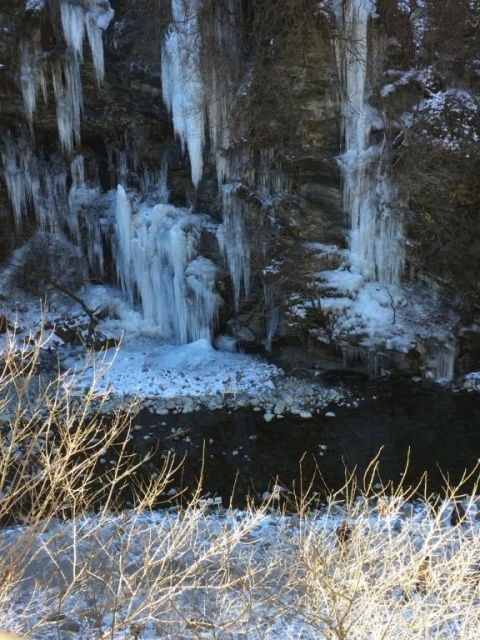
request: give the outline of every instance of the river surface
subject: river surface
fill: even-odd
[[[288,415],[268,423],[263,418],[263,413],[250,410],[232,412],[222,411],[160,416],[143,411],[135,418],[135,449],[141,456],[153,447],[157,449],[151,464],[160,464],[160,456],[170,449],[179,458],[186,456],[182,472],[176,479],[176,488],[189,491],[195,487],[203,466],[203,492],[222,497],[225,504],[244,506],[246,494],[256,499],[277,481],[289,489],[304,487],[313,479],[315,489],[322,493],[340,489],[344,483],[346,471],[354,471],[360,482],[373,459],[379,455],[379,474],[374,481],[399,483],[402,477],[406,485],[416,484],[427,473],[427,491],[441,492],[448,482],[457,485],[466,471],[474,468],[480,457],[480,394],[456,393],[439,388],[427,389],[411,383],[382,384],[362,383],[354,387],[354,396],[360,399],[358,408],[333,406],[310,420]],[[169,439],[173,429],[187,430],[187,435],[176,440]],[[474,491],[477,473],[464,485],[463,491]],[[335,417],[324,417],[327,411],[333,412]]]

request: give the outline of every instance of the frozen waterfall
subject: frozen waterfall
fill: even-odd
[[[187,149],[190,157],[192,181],[197,188],[203,173],[203,152],[205,141],[205,122],[204,89],[200,67],[200,51],[201,43],[198,20],[199,0],[172,0],[172,22],[163,43],[161,64],[162,74],[162,89],[164,102],[172,115],[174,130],[181,142],[183,150]]]
[[[371,131],[381,132],[384,128],[381,114],[369,104],[369,92],[368,73],[369,69],[368,28],[376,3],[372,0],[334,0],[335,8],[341,34],[336,43],[337,60],[342,90],[341,100],[344,153],[339,159],[343,180],[343,196],[344,208],[349,214],[351,223],[350,244],[352,270],[370,281],[377,281],[387,284],[399,283],[404,263],[404,237],[401,217],[391,208],[396,196],[395,189],[384,165],[384,144],[371,144]]]
[[[164,339],[184,343],[204,338],[209,339],[216,320],[221,297],[214,291],[217,269],[210,260],[198,255],[198,247],[203,224],[207,216],[194,215],[188,210],[165,204],[158,204],[152,207],[140,202],[135,214],[124,187],[118,186],[117,191],[116,214],[116,261],[118,278],[127,297],[133,302],[138,297],[141,302],[145,319],[155,325]]]
[[[216,163],[218,185],[221,196],[223,224],[219,232],[219,238],[231,276],[235,305],[238,310],[242,285],[247,296],[250,288],[250,243],[247,236],[245,203],[233,195],[239,183],[245,176],[239,174],[238,167],[249,167],[251,178],[248,182],[253,186],[255,180],[252,159],[232,150],[232,132],[229,125],[229,110],[237,84],[238,63],[237,58],[237,35],[235,25],[236,6],[233,0],[212,4],[210,18],[200,21],[201,0],[172,0],[172,20],[163,42],[161,67],[163,100],[172,117],[174,130],[190,160],[192,182],[197,188],[202,177],[204,162],[203,156],[207,137]],[[240,135],[242,123],[236,121],[236,136]]]

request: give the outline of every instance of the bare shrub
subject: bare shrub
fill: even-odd
[[[289,513],[279,508],[276,495],[260,506],[240,511],[211,507],[201,497],[201,483],[187,506],[157,511],[153,509],[175,470],[174,460],[167,459],[163,469],[140,484],[134,479],[142,462],[128,452],[130,417],[124,406],[105,424],[102,402],[95,394],[95,385],[79,397],[77,388],[65,373],[43,383],[35,373],[39,352],[38,344],[24,353],[13,339],[3,355],[0,383],[1,446],[0,477],[0,516],[5,526],[0,531],[0,626],[33,639],[60,638],[145,638],[326,638],[334,640],[476,638],[480,614],[480,546],[478,506],[474,495],[461,496],[452,488],[432,505],[425,498],[414,501],[418,488],[408,490],[379,484],[375,460],[360,487],[348,476],[342,491],[332,495],[322,509],[308,485],[298,496],[288,494]],[[100,458],[114,446],[117,461],[108,472],[99,473]],[[135,505],[125,509],[120,497],[127,484],[135,490]]]

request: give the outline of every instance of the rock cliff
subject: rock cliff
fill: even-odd
[[[479,260],[478,213],[478,65],[474,47],[479,9],[462,1],[455,16],[456,34],[448,33],[448,18],[439,1],[377,0],[291,0],[286,3],[252,0],[135,2],[131,0],[5,0],[0,10],[0,52],[1,218],[0,257],[4,265],[2,295],[9,304],[14,286],[37,294],[66,291],[83,298],[89,285],[117,286],[129,304],[140,306],[146,319],[161,328],[162,338],[186,341],[229,332],[241,347],[267,349],[302,344],[309,360],[343,357],[346,366],[361,366],[373,375],[396,371],[452,379],[454,367],[475,368],[476,343],[471,328],[477,313]]]

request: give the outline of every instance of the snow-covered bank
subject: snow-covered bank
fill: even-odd
[[[382,496],[369,502],[361,498],[350,504],[333,502],[321,510],[282,516],[271,503],[258,511],[211,510],[195,507],[181,514],[173,512],[125,512],[121,514],[82,515],[69,522],[54,520],[37,524],[36,528],[16,527],[0,531],[0,547],[5,558],[15,558],[16,574],[8,578],[8,592],[3,591],[0,600],[0,625],[35,640],[57,637],[79,640],[90,638],[134,638],[145,640],[184,638],[335,640],[377,638],[409,640],[477,637],[480,610],[478,565],[480,554],[479,509],[473,496],[456,506],[451,500],[440,504],[436,512],[427,502],[409,503],[397,497]],[[456,520],[455,513],[466,513]]]
[[[93,338],[88,335],[90,320],[78,305],[62,296],[53,299],[41,317],[32,301],[25,301],[21,307],[11,308],[5,315],[13,331],[0,335],[0,347],[4,349],[33,350],[37,344],[43,353],[55,352],[60,361],[62,371],[68,372],[68,382],[80,393],[91,389],[102,401],[102,412],[114,411],[118,405],[135,398],[141,407],[148,408],[160,415],[166,415],[171,411],[185,413],[201,409],[214,410],[224,408],[235,409],[247,406],[265,412],[266,420],[289,413],[307,418],[331,404],[347,402],[347,392],[337,387],[324,384],[313,376],[308,381],[285,375],[281,369],[259,357],[236,352],[234,339],[219,341],[220,348],[216,348],[205,338],[188,344],[176,345],[160,340],[157,327],[144,320],[142,315],[120,299],[118,291],[103,287],[92,287],[83,293],[85,302],[91,309],[102,309],[106,311],[106,319],[98,321]],[[107,344],[107,339],[117,345],[94,353],[82,346],[66,344],[60,337],[67,330],[72,334]]]
[[[155,343],[151,338],[123,342],[119,348],[108,350],[102,360],[103,373],[99,377],[99,370],[94,364],[81,371],[78,377],[71,375],[78,388],[89,388],[94,384],[98,394],[110,394],[114,403],[116,398],[137,397],[142,405],[161,415],[174,411],[185,413],[200,409],[214,410],[227,407],[231,409],[251,406],[273,416],[291,413],[308,417],[309,413],[320,410],[332,403],[340,403],[344,401],[346,393],[316,381],[306,382],[283,374],[282,370],[258,357],[216,350],[205,340],[181,346]],[[65,359],[63,365],[74,371],[76,367],[75,357]]]

